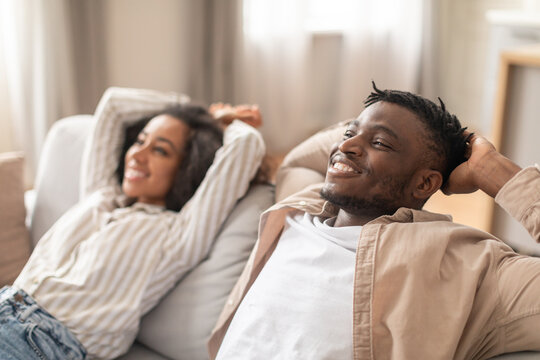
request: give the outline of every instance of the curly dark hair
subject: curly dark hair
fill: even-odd
[[[205,108],[190,104],[171,107],[150,116],[145,117],[126,127],[124,141],[116,173],[120,185],[123,181],[125,162],[125,156],[128,150],[135,141],[138,135],[152,118],[159,115],[169,115],[188,125],[191,131],[184,150],[185,155],[182,160],[176,174],[171,188],[166,196],[166,209],[178,212],[194,194],[212,163],[216,152],[223,145],[223,131]]]
[[[381,90],[377,88],[374,82],[372,82],[374,91],[368,96],[364,102],[366,107],[378,102],[382,101],[399,105],[409,110],[415,114],[424,125],[427,132],[427,143],[429,150],[426,154],[424,160],[428,165],[441,172],[443,179],[443,184],[445,184],[451,172],[460,164],[466,160],[466,155],[467,143],[472,134],[466,137],[463,132],[467,129],[462,127],[458,118],[447,111],[444,102],[439,98],[440,105],[418,95],[403,91],[393,90]]]

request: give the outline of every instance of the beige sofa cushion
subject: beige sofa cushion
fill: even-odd
[[[23,267],[30,253],[30,248],[28,231],[25,225],[25,218],[26,212],[24,202],[23,168],[24,159],[21,153],[1,153],[0,158],[0,269],[0,287],[7,284],[11,284]]]

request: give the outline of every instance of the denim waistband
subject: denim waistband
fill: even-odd
[[[43,314],[49,317],[54,318],[48,312],[38,305],[34,299],[23,290],[19,289],[9,286],[4,286],[0,291],[0,305],[5,302],[13,306],[24,307],[24,309],[18,316],[21,321],[25,321],[29,316],[37,310],[41,310]]]
[[[35,300],[23,290],[10,286],[5,286],[0,289],[0,302],[7,301],[5,300],[11,301],[24,302],[29,305],[36,304]]]
[[[38,328],[43,331],[33,334],[38,338],[46,339],[46,341],[52,341],[56,344],[53,348],[47,347],[54,353],[58,352],[58,356],[53,356],[53,358],[66,358],[67,353],[71,359],[71,355],[75,354],[74,358],[85,358],[86,352],[84,347],[67,327],[42,307],[28,294],[24,290],[6,286],[0,289],[0,314],[2,314],[2,320],[11,326],[12,331],[15,331],[18,324],[26,326],[30,325],[32,329]],[[30,339],[26,342],[30,343]]]

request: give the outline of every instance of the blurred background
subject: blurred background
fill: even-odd
[[[264,118],[263,134],[270,154],[281,156],[311,134],[338,121],[359,115],[373,79],[379,88],[392,88],[419,93],[433,100],[442,97],[450,110],[472,129],[488,136],[492,135],[501,50],[540,42],[540,0],[169,0],[0,0],[0,151],[23,150],[26,157],[26,176],[31,187],[46,132],[57,119],[74,114],[93,113],[99,99],[108,86],[118,86],[168,90],[188,94],[197,104],[206,105],[216,101],[260,104]],[[472,207],[471,211],[482,218],[471,222],[485,229],[491,229],[491,209]],[[532,69],[533,89],[540,89],[538,70]],[[532,159],[538,161],[540,148],[533,143]],[[531,164],[528,158],[523,160],[522,167]],[[460,218],[467,220],[472,215],[465,213]]]

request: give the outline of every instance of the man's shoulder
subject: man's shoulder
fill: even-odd
[[[391,228],[393,232],[425,241],[434,240],[437,247],[445,244],[452,247],[457,242],[464,246],[473,245],[477,247],[484,245],[491,247],[502,247],[506,250],[508,246],[494,235],[490,233],[468,225],[453,222],[450,215],[436,213],[423,210],[417,210],[401,208],[394,215],[381,217],[372,223]]]

